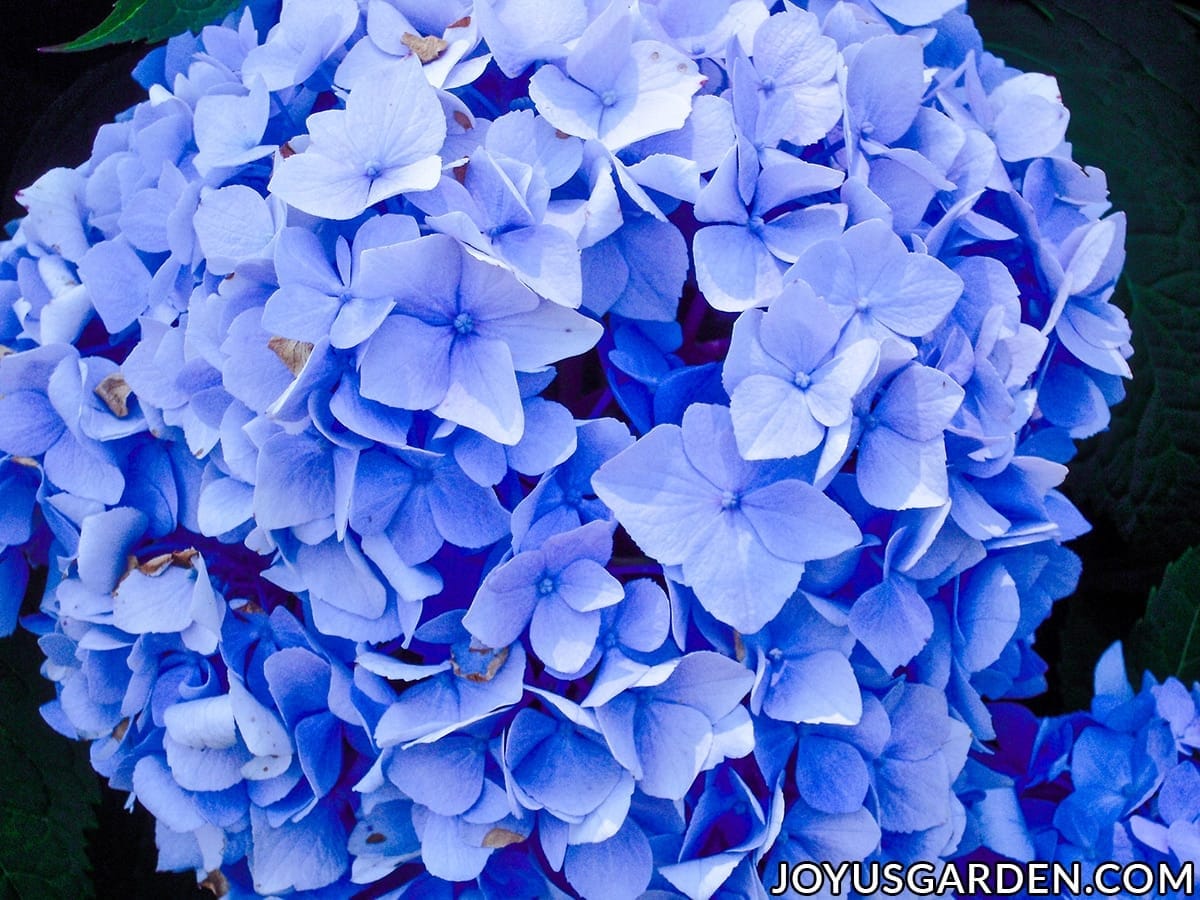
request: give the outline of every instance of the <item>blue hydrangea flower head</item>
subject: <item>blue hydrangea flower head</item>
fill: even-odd
[[[1130,327],[1111,299],[1124,261],[1125,216],[1109,212],[1104,174],[1072,162],[1055,79],[1011,69],[990,54],[954,0],[773,3],[766,0],[292,0],[251,6],[151,54],[136,72],[149,97],[98,134],[87,162],[46,173],[17,197],[27,211],[0,245],[0,630],[36,631],[56,693],[42,715],[62,735],[91,742],[93,767],[155,815],[160,868],[220,874],[233,897],[765,898],[781,862],[1198,859],[1200,695],[1175,681],[1128,686],[1117,650],[1102,661],[1090,711],[1042,721],[1013,704],[1046,688],[1036,630],[1079,579],[1079,560],[1061,545],[1088,527],[1060,490],[1077,439],[1102,429],[1129,373]]]

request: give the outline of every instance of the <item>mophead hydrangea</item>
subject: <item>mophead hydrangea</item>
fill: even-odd
[[[1129,326],[1110,298],[1123,261],[1124,216],[1110,213],[1103,173],[1072,161],[1056,80],[1015,71],[984,49],[970,18],[955,0],[284,0],[282,7],[254,0],[224,21],[151,52],[135,71],[147,98],[100,131],[86,163],[49,171],[19,196],[27,213],[0,247],[0,623],[11,630],[32,570],[46,571],[45,589],[22,622],[38,634],[58,697],[42,710],[54,729],[90,743],[93,767],[155,814],[160,868],[190,870],[230,897],[765,897],[778,861],[945,860],[1024,847],[1018,785],[968,755],[998,735],[989,702],[1035,696],[1045,687],[1033,632],[1077,580],[1079,560],[1061,545],[1088,527],[1059,489],[1077,439],[1103,429],[1128,373]]]

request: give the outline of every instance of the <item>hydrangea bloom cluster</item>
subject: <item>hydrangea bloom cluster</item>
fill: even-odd
[[[1159,866],[1200,865],[1200,772],[1195,755],[1200,745],[1200,684],[1189,689],[1174,677],[1161,684],[1148,673],[1136,694],[1128,682],[1119,642],[1102,657],[1095,672],[1095,694],[1090,711],[1039,721],[1018,704],[998,704],[992,708],[999,735],[997,751],[970,760],[975,791],[963,794],[977,840],[972,856],[979,858],[1033,859],[1077,863],[1089,883],[1096,877],[1096,867],[1105,862]],[[1179,891],[1156,896],[1190,897]],[[1110,875],[1106,883],[1116,886],[1118,881]]]
[[[155,813],[162,868],[189,869],[231,896],[391,897],[761,897],[778,861],[951,859],[1009,823],[974,814],[980,782],[967,755],[1004,722],[983,701],[1031,697],[1045,686],[1032,635],[1079,573],[1063,543],[1088,527],[1059,490],[1076,439],[1102,429],[1128,375],[1129,328],[1110,300],[1123,259],[1124,217],[1108,212],[1104,174],[1072,162],[1055,79],[1016,72],[988,53],[955,0],[611,0],[288,0],[252,7],[150,54],[136,72],[149,98],[100,132],[83,166],[50,171],[19,197],[29,212],[0,249],[0,624],[11,628],[32,569],[48,572],[39,612],[30,614],[59,693],[44,715],[63,734],[91,741],[93,766]]]

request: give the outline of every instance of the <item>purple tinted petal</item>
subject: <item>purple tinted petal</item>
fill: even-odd
[[[740,311],[761,304],[778,294],[783,287],[782,264],[771,253],[763,242],[746,228],[730,225],[716,225],[700,229],[693,238],[693,251],[698,283],[705,297],[714,308],[725,311]]]
[[[825,436],[825,430],[812,416],[805,393],[789,382],[767,375],[752,375],[741,382],[733,392],[730,408],[732,423],[740,454],[747,460],[776,459],[803,455],[818,446]]]
[[[883,144],[891,143],[907,131],[916,116],[924,91],[922,42],[912,36],[886,35],[869,39],[862,45],[849,68],[846,93],[853,123],[864,136]]]
[[[922,365],[910,365],[894,378],[873,413],[876,420],[898,434],[917,442],[939,439],[962,403],[965,391],[943,372]]]
[[[463,619],[463,626],[487,646],[504,647],[515,641],[524,630],[538,602],[536,584],[544,576],[545,564],[542,554],[534,552],[521,554],[491,572],[483,582]]]

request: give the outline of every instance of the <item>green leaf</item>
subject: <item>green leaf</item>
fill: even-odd
[[[95,827],[94,805],[99,799],[97,778],[90,768],[85,745],[69,741],[53,731],[40,718],[38,706],[55,695],[52,686],[38,673],[43,657],[33,635],[21,630],[0,642],[0,882],[0,897],[22,900],[55,897],[85,898],[93,895],[84,831]]]
[[[1129,642],[1128,660],[1131,670],[1138,673],[1138,683],[1141,671],[1148,669],[1161,680],[1174,676],[1188,685],[1200,680],[1200,547],[1191,547],[1177,560],[1168,566],[1161,586],[1151,591],[1145,615],[1136,625]]]
[[[69,42],[43,49],[49,51],[74,51],[89,50],[109,44],[141,40],[152,42],[163,40],[186,31],[197,32],[203,27],[219,20],[240,5],[240,0],[117,0],[113,10],[103,22],[83,35]]]
[[[1196,26],[1200,27],[1200,10],[1185,5],[1181,3],[1175,3],[1174,5],[1178,12],[1190,21]]]

